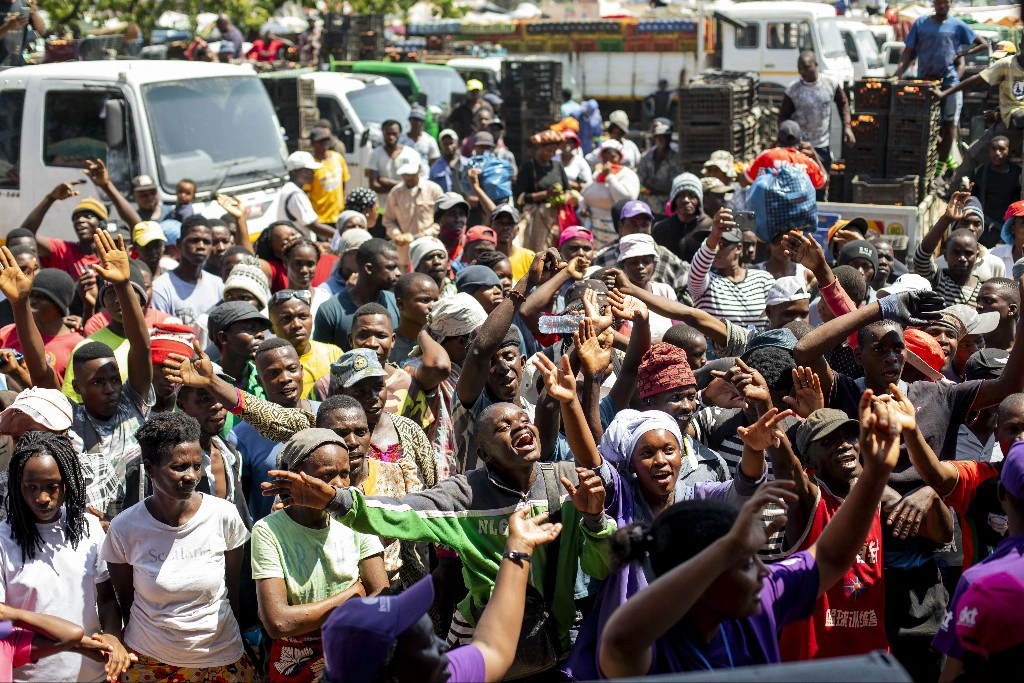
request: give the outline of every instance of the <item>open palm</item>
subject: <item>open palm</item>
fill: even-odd
[[[0,248],[0,265],[2,269],[0,273],[0,290],[12,304],[25,299],[31,293],[32,279],[22,271],[16,262],[14,257],[8,248],[5,246]]]
[[[212,362],[201,349],[198,340],[193,339],[193,347],[197,356],[195,360],[190,359],[180,354],[170,353],[168,359],[163,362],[163,369],[166,377],[171,383],[197,388],[205,388],[210,386],[215,376],[215,372]]]
[[[534,365],[543,376],[548,396],[562,403],[568,403],[576,398],[576,380],[569,364],[568,356],[562,356],[562,366],[558,367],[546,356],[538,353],[533,360]]]
[[[760,417],[757,422],[749,427],[738,426],[737,432],[744,443],[755,451],[763,451],[771,447],[778,447],[785,435],[777,426],[781,421],[794,414],[792,410],[786,410],[781,412],[776,408],[771,408]]]
[[[122,237],[118,236],[116,245],[108,232],[101,230],[96,230],[94,237],[94,242],[102,263],[94,266],[95,270],[108,282],[113,284],[124,283],[130,281],[130,274],[129,257]]]

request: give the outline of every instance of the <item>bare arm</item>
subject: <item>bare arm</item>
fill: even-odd
[[[1024,344],[1015,344],[1011,349],[1004,370],[996,380],[984,380],[979,388],[971,409],[976,410],[995,405],[1011,394],[1024,390]],[[1024,339],[1024,316],[1018,317],[1015,334],[1017,339]],[[1017,282],[1019,290],[1024,291],[1024,278]]]
[[[17,625],[27,628],[35,633],[31,646],[31,661],[35,662],[46,656],[73,648],[82,640],[84,633],[82,627],[55,616],[33,612],[16,608],[6,605],[0,605],[0,619],[14,621]]]
[[[539,329],[539,319],[546,312],[551,310],[551,305],[560,290],[572,277],[568,268],[563,268],[545,282],[536,287],[529,295],[526,300],[520,307],[519,311],[520,315],[532,333],[537,336],[542,334]]]
[[[473,168],[468,171],[467,175],[470,183],[470,187],[479,201],[479,208],[483,216],[489,220],[491,214],[494,210],[496,206],[495,202],[485,193],[479,181],[480,169]]]
[[[125,629],[130,619],[132,605],[134,600],[133,568],[130,564],[116,563],[108,563],[108,569],[110,577],[123,617]]]
[[[98,159],[85,161],[86,167],[83,171],[90,179],[96,187],[106,193],[120,216],[131,229],[142,220],[140,216],[111,181],[106,168],[102,161]]]
[[[417,341],[422,353],[422,363],[416,370],[415,376],[418,384],[424,392],[432,391],[451,375],[451,364],[450,357],[442,346],[431,337],[427,330],[423,328],[417,336]]]
[[[844,128],[849,128],[851,123],[851,117],[849,103],[847,96],[842,87],[837,87],[834,97],[834,101],[837,106]]]
[[[42,200],[29,214],[24,220],[20,227],[29,231],[36,235],[37,249],[38,255],[41,261],[47,259],[51,254],[48,238],[39,236],[38,231],[48,211],[55,202],[74,197],[79,194],[70,183],[63,183],[58,185],[52,190]],[[86,181],[77,181],[77,183]]]
[[[609,394],[617,411],[628,407],[638,384],[637,374],[642,358],[652,344],[652,338],[649,321],[649,312],[643,302],[639,300],[630,301],[616,289],[609,293],[609,305],[620,318],[632,320],[632,329],[625,355],[615,382]]]
[[[355,597],[366,597],[366,591],[361,581],[357,581],[350,587],[321,601],[294,605],[288,604],[287,589],[284,579],[276,577],[256,580],[259,617],[270,636],[275,639],[293,637],[319,630],[334,609]],[[383,562],[380,555],[374,555],[381,564],[380,568],[383,572]]]
[[[513,295],[504,299],[489,315],[480,329],[469,350],[456,387],[458,398],[466,407],[472,405],[484,389],[492,355],[497,351],[505,335],[511,326],[513,317],[519,306],[518,298]],[[553,268],[560,261],[556,250],[550,249],[536,255],[529,271],[513,287],[512,291],[524,296],[531,285],[538,282],[547,263]]]
[[[525,608],[525,595],[530,573],[530,561],[501,559],[493,591],[475,629],[471,644],[480,650],[485,664],[485,682],[501,681],[514,659]],[[510,534],[505,546],[505,552],[516,552],[532,555],[538,546],[552,541],[560,532],[562,524],[541,524],[548,517],[546,513],[527,519],[527,509],[522,509],[509,517]]]
[[[947,89],[939,93],[940,99],[944,99],[949,96],[958,92],[973,89],[982,85],[987,85],[979,73],[961,81]]]
[[[916,49],[905,46],[901,54],[899,66],[894,74],[893,78],[897,80],[903,77],[904,73],[909,69],[916,56]]]
[[[234,235],[235,245],[244,246],[250,253],[254,253],[254,248],[248,232],[246,212],[240,201],[235,197],[218,194],[215,199],[225,211],[228,214],[234,219],[235,224]]]
[[[882,319],[878,303],[874,302],[815,328],[797,343],[793,353],[794,359],[798,365],[811,367],[820,380],[823,394],[827,397],[831,394],[833,379],[832,371],[824,357],[826,353],[838,345],[852,333],[870,323]]]
[[[54,370],[47,362],[44,344],[31,310],[30,297],[32,281],[19,267],[9,249],[4,245],[0,250],[0,289],[11,303],[16,329],[32,385],[47,388],[60,389],[61,385]]]
[[[602,460],[597,451],[597,446],[584,414],[583,408],[578,398],[575,374],[572,370],[567,356],[562,356],[560,368],[543,354],[539,354],[533,362],[545,378],[545,393],[560,404],[560,410],[567,440],[576,462],[579,466],[591,469],[599,468]]]
[[[109,233],[105,231],[96,231],[94,238],[95,245],[102,262],[93,267],[104,279],[112,284],[121,307],[125,334],[130,344],[128,355],[128,380],[134,390],[141,396],[147,396],[152,385],[153,374],[149,332],[138,295],[130,283],[130,272],[128,256],[124,243],[123,237],[119,236],[116,246]]]
[[[240,584],[242,564],[244,557],[244,546],[240,546],[231,550],[225,552],[225,578],[229,601],[231,608],[236,620],[240,619]]]
[[[795,112],[795,104],[789,96],[788,94],[784,94],[778,113],[778,122],[781,123],[791,118]]]
[[[668,318],[686,323],[703,334],[719,346],[724,346],[728,340],[728,329],[724,321],[714,317],[706,312],[669,299],[635,286],[626,279],[624,275],[619,279],[618,274],[622,272],[612,268],[608,273],[615,272],[617,280],[616,285],[624,295],[634,296],[645,304],[649,310]]]
[[[780,503],[795,499],[787,489],[792,485],[785,482],[774,482],[761,486],[751,499],[743,506],[730,532],[710,545],[694,557],[660,576],[645,589],[633,595],[613,613],[605,626],[599,646],[599,667],[608,679],[646,675],[651,667],[654,643],[686,616],[699,599],[722,574],[738,563],[753,556],[777,527],[765,527],[761,522],[761,511],[770,503]]]
[[[367,174],[369,179],[369,187],[376,192],[383,194],[388,193],[394,187],[399,184],[400,180],[381,177],[377,171],[373,170],[367,170]]]

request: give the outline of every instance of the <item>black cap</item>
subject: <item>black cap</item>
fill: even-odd
[[[968,359],[965,365],[964,371],[966,380],[983,379],[988,379],[1000,376],[1008,361],[1009,352],[1003,349],[993,348],[986,348],[972,354]]]
[[[215,339],[217,332],[228,329],[234,323],[251,320],[256,320],[262,322],[268,330],[271,326],[271,321],[264,316],[249,302],[237,301],[220,303],[211,310],[208,316],[208,328],[211,339]]]
[[[51,268],[44,268],[37,273],[32,284],[31,291],[43,294],[61,309],[63,315],[68,316],[75,290],[75,282],[68,273],[61,269]]]

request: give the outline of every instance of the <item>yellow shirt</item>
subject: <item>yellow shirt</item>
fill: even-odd
[[[313,207],[316,212],[321,223],[330,224],[336,223],[345,206],[345,185],[350,179],[350,174],[343,156],[337,152],[328,150],[325,158],[322,162],[322,167],[314,172],[314,178],[307,192]]]
[[[122,382],[127,382],[128,358],[130,343],[126,338],[122,338],[110,331],[108,327],[104,327],[91,335],[77,345],[75,349],[88,342],[98,341],[110,346],[113,351],[120,371]],[[62,388],[62,394],[81,404],[82,399],[72,385],[74,377],[73,362],[69,361],[64,376]],[[72,361],[74,356],[74,349],[71,357]]]
[[[999,85],[999,95],[1000,113],[1004,124],[1010,127],[1012,114],[1019,109],[1024,108],[1024,69],[1020,65],[1016,54],[997,61],[980,73],[981,77],[988,85]]]
[[[317,379],[329,374],[331,364],[339,359],[344,352],[335,345],[311,340],[311,348],[309,352],[300,356],[299,360],[303,370],[303,383],[302,396],[314,399],[313,388]]]
[[[531,265],[536,254],[534,251],[521,247],[513,245],[513,254],[508,258],[511,266],[513,282],[517,282],[528,272]]]

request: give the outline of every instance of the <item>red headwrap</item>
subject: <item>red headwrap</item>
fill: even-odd
[[[696,385],[696,379],[689,365],[684,350],[671,344],[660,342],[655,344],[644,354],[638,370],[639,390],[639,395],[641,399],[675,388]]]
[[[1007,209],[1004,217],[1004,221],[1010,220],[1012,218],[1024,215],[1024,200],[1010,203]]]

